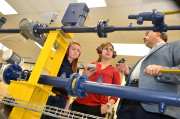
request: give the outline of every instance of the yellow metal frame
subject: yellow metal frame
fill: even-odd
[[[166,15],[169,15],[176,14],[180,13],[180,10],[176,10],[172,11],[166,11],[162,12]]]
[[[12,81],[9,86],[8,89],[9,93],[15,98],[22,99],[28,101],[42,104],[46,104],[49,95],[53,95],[55,94],[51,92],[52,86],[41,85],[39,84],[38,83],[39,78],[44,67],[49,73],[48,75],[51,76],[57,76],[57,75],[67,49],[69,44],[66,40],[60,33],[59,31],[50,31],[50,33],[45,35],[47,35],[47,37],[46,41],[34,67],[28,82],[22,81]],[[40,119],[41,115],[41,113],[34,112],[32,111],[17,107],[14,107],[9,117],[9,119]],[[71,34],[66,33],[67,38],[71,38],[72,39],[74,34],[71,33]],[[57,46],[56,52],[51,49],[53,46],[53,45]]]

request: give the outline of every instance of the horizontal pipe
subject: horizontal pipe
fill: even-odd
[[[43,28],[45,27],[39,27],[37,30],[38,33],[49,33],[49,31],[61,29],[62,30],[66,33],[90,33],[97,32],[97,26],[84,26],[80,27],[74,26],[70,26],[72,27],[49,27]],[[106,33],[116,31],[125,31],[140,30],[153,30],[153,27],[148,26],[146,27],[114,27],[112,28],[111,26],[108,26],[104,27],[105,34]],[[22,31],[18,28],[13,28],[15,29],[9,28],[11,29],[0,29],[0,33],[19,33]],[[167,30],[180,30],[180,26],[169,26],[168,25]],[[164,30],[166,30],[165,28]]]
[[[83,89],[83,92],[109,96],[124,98],[132,100],[136,100],[144,102],[154,103],[158,104],[162,102],[163,102],[167,105],[180,106],[180,94],[178,93],[161,91],[157,90],[144,89],[132,87],[128,87],[124,86],[110,84],[93,82],[89,81],[82,81],[80,87],[78,88]],[[68,85],[72,85],[70,84],[68,84],[70,79],[66,78],[55,77],[51,76],[41,75],[39,79],[38,83],[51,86],[58,87],[67,88]],[[15,78],[19,78],[21,71],[16,71],[11,74],[13,77],[13,81]],[[21,78],[25,78],[27,74],[26,71]]]
[[[15,29],[9,28],[11,29],[0,29],[0,33],[20,33],[21,32],[20,28],[13,28]]]
[[[167,105],[178,106],[180,107],[180,94],[178,93],[173,92],[169,92],[154,90],[137,88],[133,87],[129,87],[111,84],[101,83],[94,82],[82,80],[79,79],[84,78],[82,79],[87,78],[82,75],[83,76],[78,76],[78,78],[76,80],[74,89],[76,92],[76,89],[80,91],[79,93],[90,93],[102,95],[117,97],[133,100],[139,100],[137,101],[152,103],[159,104],[159,105],[163,103],[164,104],[167,106]],[[42,75],[40,77],[38,83],[51,86],[65,88],[71,87],[74,84],[70,84],[72,80],[73,79],[63,78],[64,76],[65,78],[65,74],[60,78],[61,77],[57,77]],[[3,74],[6,76],[10,75],[8,79],[11,79],[15,80],[15,79],[20,77],[21,71],[14,71],[14,69],[12,69],[12,67],[6,67],[9,69],[5,69]],[[21,78],[23,78],[27,77],[28,72],[24,72]],[[163,109],[160,109],[162,113],[165,108],[164,106]],[[12,71],[8,73],[8,71],[11,69]],[[79,82],[80,84],[80,85],[78,84]]]
[[[110,96],[123,98],[133,100],[137,100],[143,102],[154,103],[158,104],[162,102],[166,104],[167,105],[180,106],[180,95],[179,93],[169,92],[162,91],[156,90],[144,89],[133,87],[129,87],[117,85],[107,84],[103,83],[99,83],[87,81],[86,82],[85,86],[86,85],[85,89],[87,93],[91,93],[96,94]]]
[[[44,75],[41,75],[39,79],[38,83],[46,85],[48,85],[56,87],[60,87],[65,88],[67,87],[67,83],[69,79],[65,78],[56,77]],[[25,72],[21,75],[21,73],[23,71],[13,71],[11,75],[10,74],[9,79],[13,80],[17,80],[18,78],[25,79],[25,78],[27,75],[29,73]],[[3,74],[6,75],[6,74],[7,73]],[[29,76],[27,77],[28,79],[29,77]],[[20,78],[20,74],[21,76]],[[28,80],[27,78],[26,80]]]
[[[67,87],[67,83],[69,79],[65,78],[55,77],[51,76],[41,75],[39,79],[38,83],[46,85],[54,86],[55,87],[59,87],[66,88]]]
[[[168,29],[166,30],[180,30],[180,26],[168,26]]]
[[[153,30],[153,27],[115,27],[115,31],[126,31],[129,30],[127,31],[132,30]]]
[[[49,33],[49,31],[54,30],[59,30],[57,29],[61,30],[60,29],[64,31],[66,33],[83,33],[92,32],[96,32],[96,26],[90,26],[86,27],[84,26],[80,27],[74,26],[70,26],[68,27],[50,27],[44,28],[42,27],[38,28],[37,32],[40,33]]]

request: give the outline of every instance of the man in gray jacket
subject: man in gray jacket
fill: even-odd
[[[162,69],[180,69],[180,40],[174,41],[170,43],[166,43],[167,39],[167,37],[166,33],[162,33],[150,31],[146,32],[146,36],[143,38],[145,45],[151,49],[149,53],[138,61],[130,70],[126,64],[127,63],[122,63],[118,66],[117,67],[121,73],[125,74],[127,80],[126,81],[126,86],[138,87],[141,88],[157,90],[172,92],[179,92],[180,90],[180,74],[160,73],[159,71]],[[117,110],[117,119],[173,119],[175,118],[180,119],[180,107],[171,106],[167,106],[165,111],[163,114],[159,112],[159,106],[156,104],[144,103],[142,102],[125,99],[121,99],[119,103],[119,107]]]

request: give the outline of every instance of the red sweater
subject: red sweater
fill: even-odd
[[[96,73],[89,77],[89,81],[96,82],[98,80],[99,76],[101,76],[103,81],[103,83],[113,84],[120,85],[120,73],[118,69],[112,66],[108,66],[106,67],[107,68],[101,69],[102,65],[100,63],[96,62],[94,63],[90,63],[92,64],[96,64]],[[88,95],[87,97],[81,98],[76,98],[76,100],[78,103],[90,106],[95,106],[105,104],[108,102],[108,96],[101,95],[89,93],[87,93]],[[115,99],[117,101],[118,98],[114,97],[110,97],[110,99]]]

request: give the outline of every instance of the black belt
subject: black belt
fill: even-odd
[[[135,79],[129,84],[133,84],[139,82],[139,79]]]

